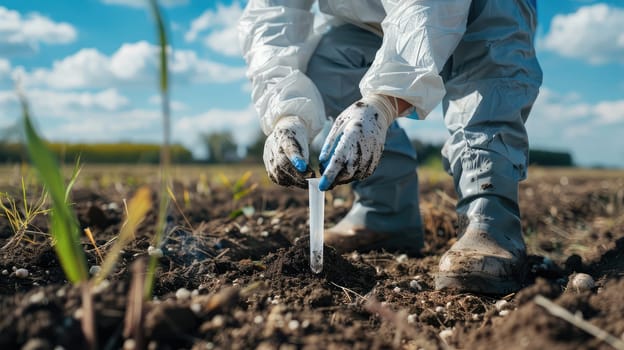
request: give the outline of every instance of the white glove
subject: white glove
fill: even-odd
[[[319,157],[322,176],[318,188],[323,191],[330,189],[337,185],[363,179],[372,174],[378,165],[384,146],[387,131],[389,126],[398,116],[398,106],[395,98],[393,105],[387,97],[379,95],[370,95],[356,102],[342,112],[335,121],[329,134],[325,141]]]
[[[314,173],[308,164],[309,154],[309,138],[307,129],[301,118],[294,116],[287,116],[280,119],[276,124],[265,142],[263,157],[264,163],[269,177],[274,183],[284,186],[295,186],[308,189],[306,178],[314,177]]]

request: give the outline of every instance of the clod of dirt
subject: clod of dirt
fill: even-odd
[[[277,278],[282,275],[299,277],[303,279],[317,280],[322,279],[350,289],[362,292],[368,292],[376,283],[374,267],[364,263],[356,262],[352,263],[344,258],[331,247],[325,246],[323,257],[324,262],[322,272],[318,274],[313,274],[310,269],[309,264],[309,240],[306,236],[296,241],[295,245],[287,249],[279,249],[277,253],[271,254],[264,259],[267,269],[267,275],[273,278]]]
[[[146,335],[151,338],[161,340],[179,340],[183,334],[192,334],[197,325],[197,320],[194,313],[188,306],[167,301],[160,304],[155,305],[155,307],[149,311],[145,317],[145,325]]]

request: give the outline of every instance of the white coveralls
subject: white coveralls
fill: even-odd
[[[504,231],[505,235],[495,238],[517,242],[506,248],[524,252],[521,235],[518,205],[518,182],[525,178],[528,161],[528,140],[524,124],[541,85],[542,73],[536,58],[533,44],[536,21],[535,0],[319,0],[320,11],[335,18],[329,30],[319,34],[313,30],[312,0],[250,0],[239,25],[241,42],[253,88],[252,97],[261,119],[262,130],[268,135],[279,118],[290,115],[300,116],[305,122],[311,136],[321,131],[326,115],[335,116],[363,95],[380,94],[401,98],[414,106],[418,118],[424,119],[439,102],[443,102],[444,120],[450,134],[443,150],[445,168],[453,176],[458,198],[457,210],[465,223],[486,231]],[[348,216],[374,230],[421,235],[416,173],[416,156],[404,132],[394,123],[389,131],[380,165],[372,176],[354,185],[357,200]]]

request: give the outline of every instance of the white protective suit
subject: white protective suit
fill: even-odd
[[[376,57],[373,65],[361,81],[360,86],[363,95],[375,93],[398,97],[412,104],[421,118],[425,118],[441,100],[445,93],[444,83],[439,73],[459,42],[465,30],[470,1],[445,0],[409,1],[349,0],[343,1],[319,0],[319,10],[340,20],[380,34],[383,27],[383,44]],[[297,115],[306,121],[311,136],[316,135],[321,129],[326,118],[320,94],[305,73],[307,64],[320,35],[313,30],[314,16],[310,9],[314,1],[308,0],[273,1],[265,0],[251,0],[248,5],[240,22],[241,43],[245,58],[249,65],[248,74],[253,83],[252,98],[261,117],[262,130],[268,135],[279,118],[288,115]]]
[[[423,119],[442,100],[444,120],[450,135],[442,150],[445,168],[453,177],[458,199],[457,210],[460,216],[460,237],[465,230],[488,233],[477,246],[501,248],[515,257],[508,260],[494,258],[498,263],[483,264],[478,256],[474,265],[494,267],[493,275],[508,275],[525,260],[518,204],[518,182],[525,178],[528,161],[528,139],[524,125],[541,86],[542,73],[536,58],[533,41],[536,25],[536,0],[319,0],[320,11],[347,25],[339,27],[335,21],[331,30],[317,34],[313,29],[312,1],[292,0],[250,0],[240,22],[241,42],[253,88],[252,98],[261,117],[262,130],[268,135],[281,117],[295,115],[304,120],[310,137],[316,135],[323,126],[327,113],[335,116],[359,98],[347,93],[349,100],[340,103],[341,93],[355,80],[363,97],[379,94],[401,98],[413,106],[418,118]],[[356,202],[347,216],[352,221],[382,232],[413,232],[421,225],[417,204],[418,195],[413,152],[404,134],[397,134],[395,123],[389,128],[381,164],[370,178],[355,184]],[[447,272],[445,278],[454,279],[451,267],[457,264],[444,257],[440,269]],[[474,240],[459,240],[456,250],[474,251]],[[500,292],[515,289],[518,280],[497,283]],[[378,47],[369,36],[383,37]],[[374,59],[368,61],[368,52],[374,48]],[[350,72],[350,65],[366,69]]]

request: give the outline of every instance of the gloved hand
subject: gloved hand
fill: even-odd
[[[371,95],[356,102],[342,112],[335,121],[329,134],[325,141],[319,157],[322,176],[318,188],[323,191],[330,189],[337,185],[363,179],[371,175],[378,165],[384,146],[387,131],[389,126],[398,116],[398,105],[396,99],[378,95]]]
[[[314,173],[308,164],[309,154],[309,138],[307,129],[301,118],[294,116],[287,116],[280,119],[276,124],[273,130],[265,142],[263,157],[264,163],[270,179],[276,184],[284,186],[295,186],[308,189],[306,178],[314,177]]]

